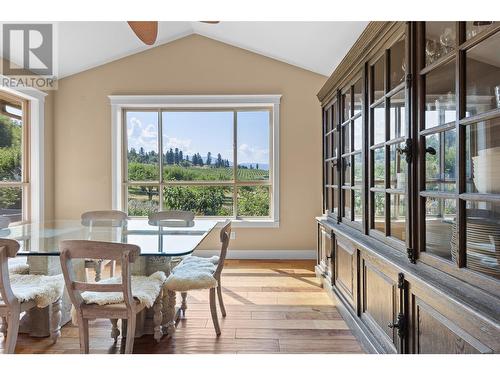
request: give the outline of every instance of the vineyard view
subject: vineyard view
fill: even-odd
[[[240,143],[237,152],[239,162],[234,177],[233,142],[233,113],[196,112],[163,113],[165,123],[162,154],[158,153],[158,125],[153,115],[149,119],[147,113],[135,112],[127,116],[128,136],[128,189],[127,193],[128,213],[132,216],[147,216],[151,211],[166,210],[187,210],[195,212],[199,216],[223,216],[266,217],[270,216],[270,202],[268,138],[268,112],[238,113],[240,119],[238,139]],[[160,158],[162,158],[163,170],[160,177]],[[133,182],[147,182],[147,184],[138,184]],[[144,133],[150,137],[145,139]],[[160,184],[161,178],[165,184]]]

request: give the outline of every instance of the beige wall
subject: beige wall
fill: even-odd
[[[55,190],[54,205],[55,218],[77,218],[83,210],[111,208],[111,114],[108,95],[133,94],[282,94],[280,137],[280,208],[280,227],[276,229],[236,229],[236,238],[231,245],[231,249],[274,249],[297,250],[314,249],[316,245],[316,227],[313,218],[321,213],[321,113],[316,94],[325,81],[326,77],[197,35],[192,35],[165,45],[62,79],[55,94],[54,111],[54,186]],[[216,248],[216,235],[204,242],[204,248]]]

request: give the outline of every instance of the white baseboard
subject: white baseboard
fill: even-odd
[[[285,260],[289,259],[300,260],[316,259],[317,254],[317,250],[228,250],[227,259],[262,259]],[[220,250],[196,250],[194,254],[201,256],[209,257],[220,253]]]

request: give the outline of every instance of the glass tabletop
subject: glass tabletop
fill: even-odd
[[[129,219],[125,227],[118,227],[110,225],[88,226],[83,226],[79,220],[63,220],[47,221],[36,223],[23,224],[0,229],[0,238],[14,239],[20,243],[20,249],[17,256],[37,256],[59,255],[59,242],[63,240],[89,240],[133,244],[141,247],[141,256],[178,256],[192,253],[206,236],[217,226],[217,220],[196,220],[188,227],[174,226],[164,226],[150,225],[146,219]]]

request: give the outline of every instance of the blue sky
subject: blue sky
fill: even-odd
[[[170,148],[178,147],[183,153],[191,156],[195,153],[199,153],[205,158],[209,150],[215,158],[220,151],[223,158],[232,161],[233,157],[233,112],[164,112],[162,116],[163,128],[163,144],[164,152]],[[256,163],[267,164],[269,160],[269,111],[250,111],[248,112],[238,112],[238,134],[237,138],[238,158],[238,163]],[[157,112],[127,112],[128,149],[144,147],[147,151],[153,150],[157,151],[158,135],[158,125]]]

